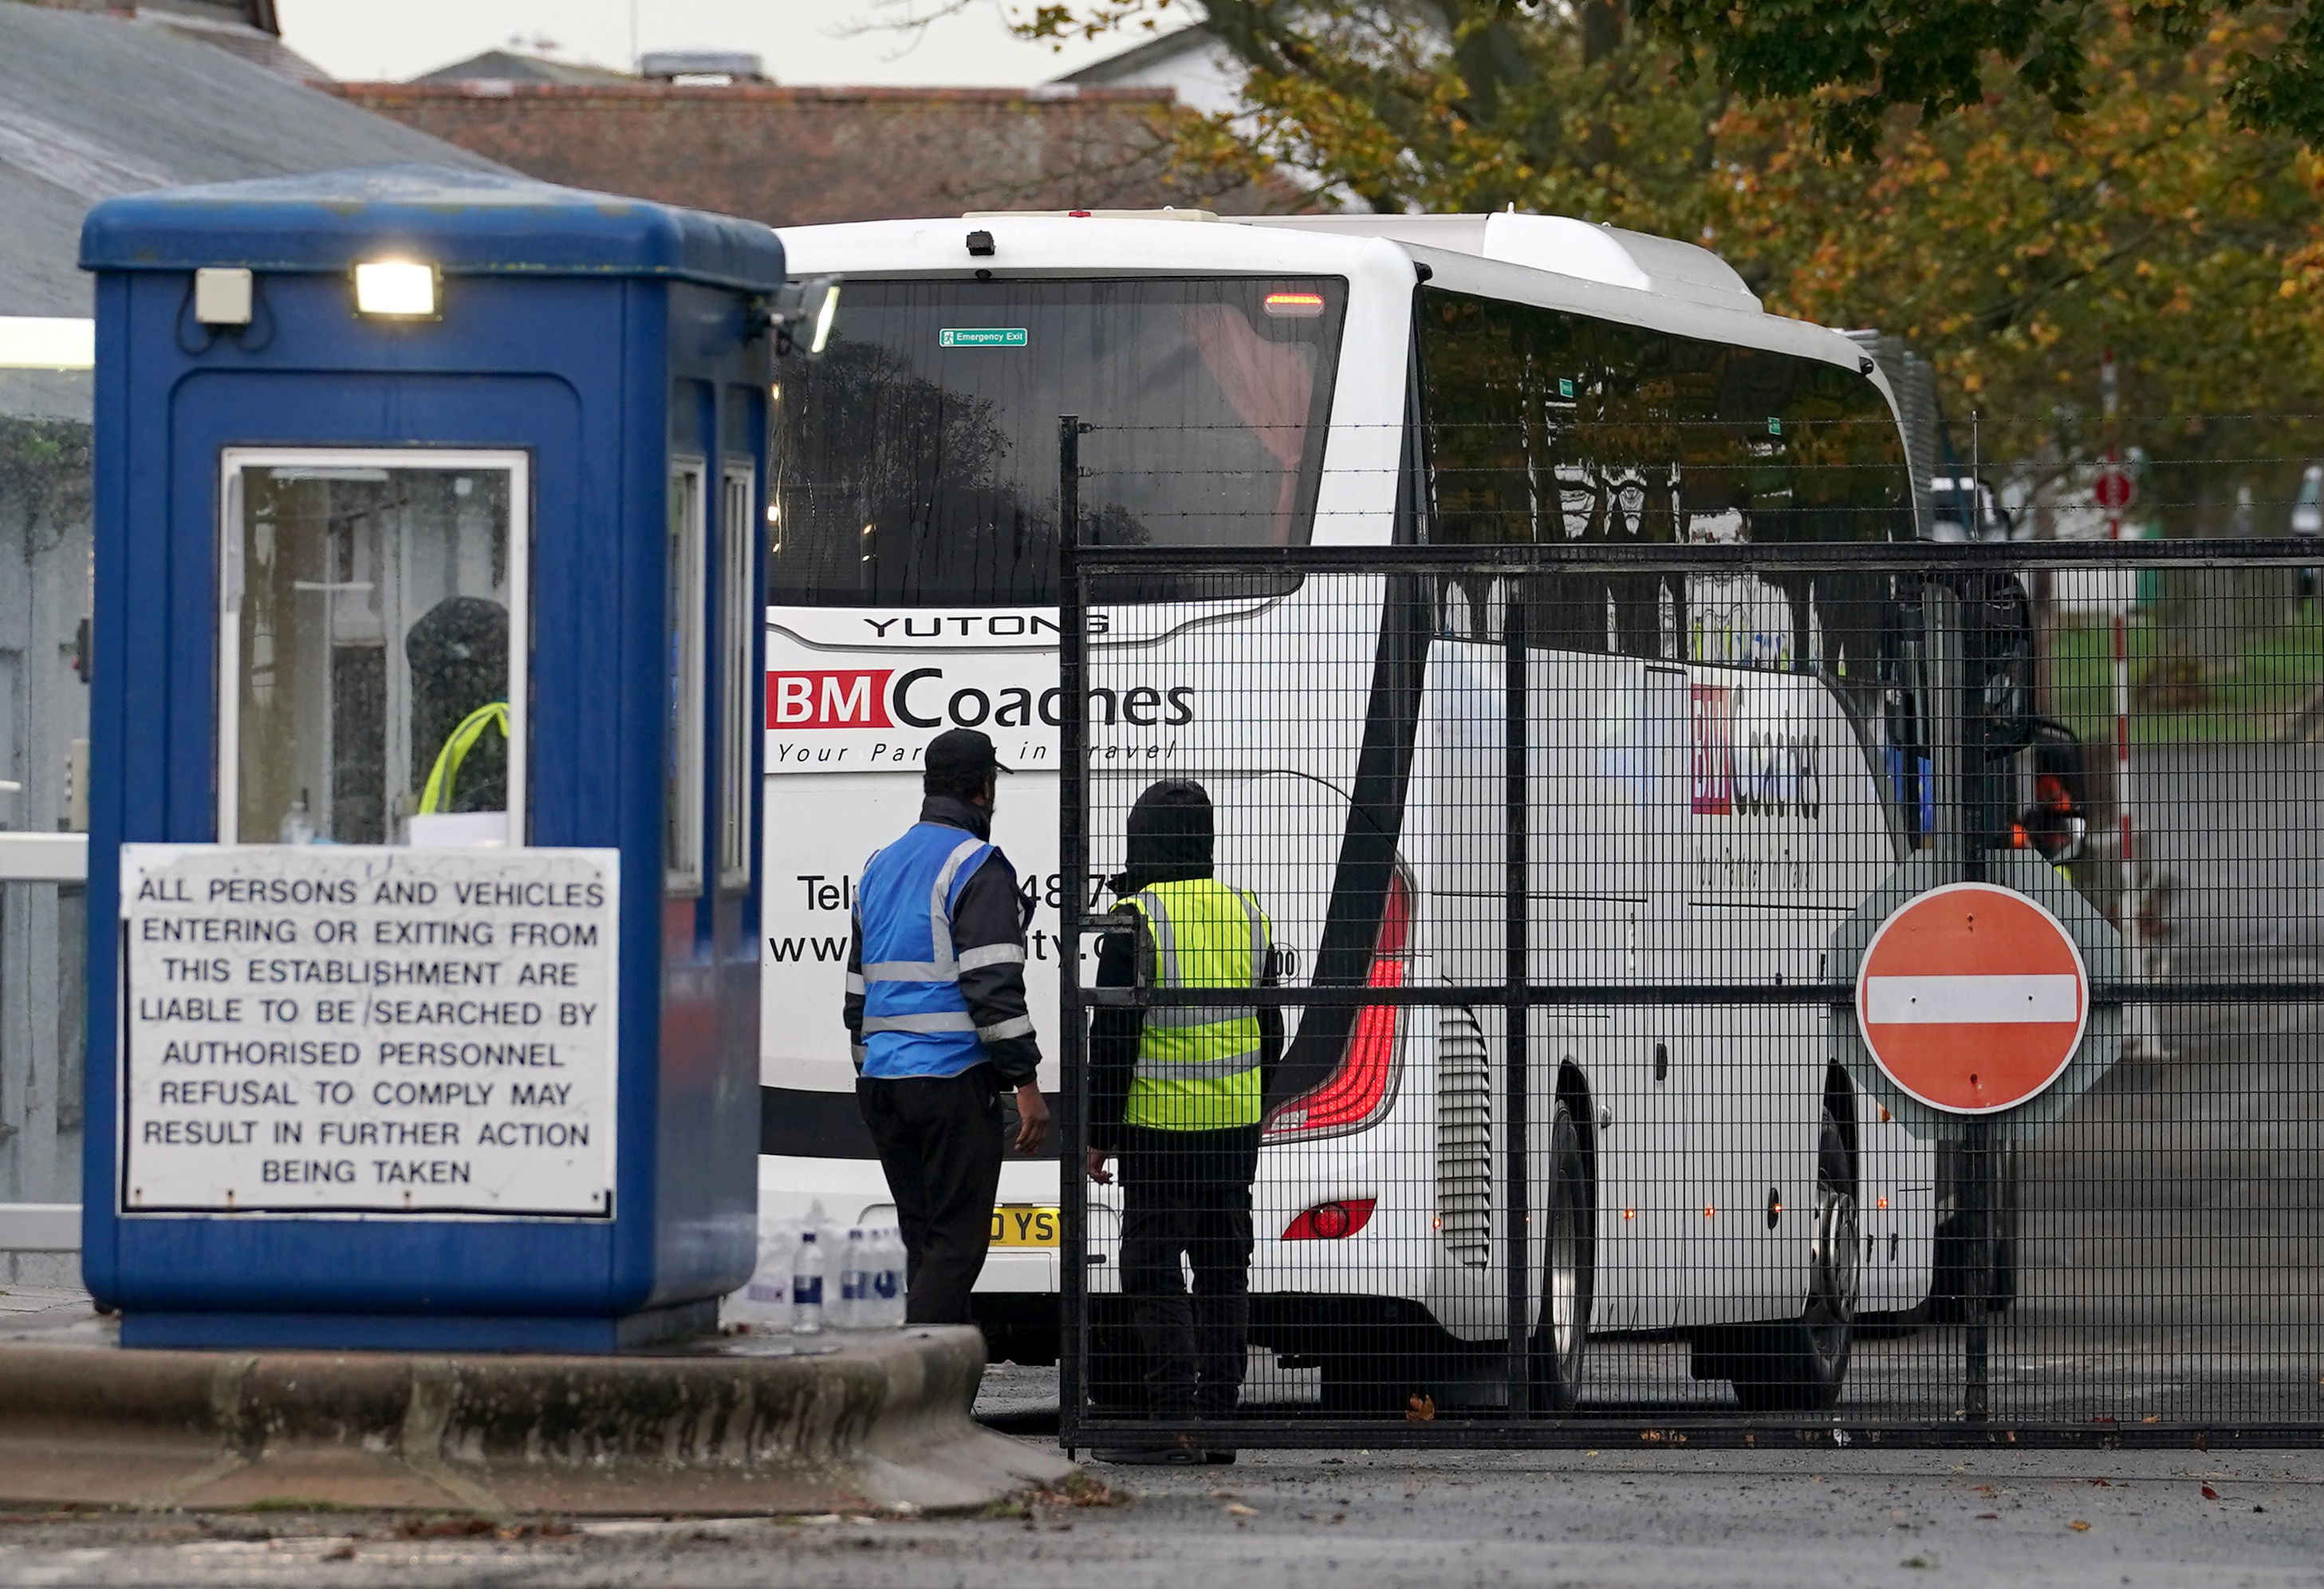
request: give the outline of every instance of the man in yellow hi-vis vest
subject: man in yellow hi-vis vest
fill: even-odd
[[[510,713],[505,701],[491,701],[466,715],[447,738],[431,767],[416,810],[419,815],[436,815],[456,809],[457,784],[463,764],[488,731],[496,731],[504,745],[509,736]],[[504,783],[500,783],[491,792],[505,803]]]
[[[1249,1270],[1253,1248],[1251,1199],[1267,1082],[1283,1046],[1280,1010],[1253,1006],[1102,1009],[1093,1016],[1091,1048],[1092,1140],[1086,1169],[1093,1181],[1109,1181],[1106,1159],[1118,1160],[1124,1195],[1120,1275],[1143,1351],[1149,1411],[1166,1422],[1232,1414],[1244,1374],[1250,1322]],[[1109,933],[1100,943],[1098,985],[1130,986],[1140,976],[1153,988],[1250,988],[1276,985],[1280,970],[1268,916],[1255,898],[1213,878],[1214,817],[1207,791],[1191,780],[1154,783],[1139,798],[1128,820],[1128,869],[1112,885],[1139,921],[1135,930]],[[1103,1460],[1160,1464],[1232,1461],[1231,1450],[1205,1451],[1191,1430],[1157,1446],[1096,1453]],[[1194,1280],[1190,1298],[1182,1271],[1182,1257]]]

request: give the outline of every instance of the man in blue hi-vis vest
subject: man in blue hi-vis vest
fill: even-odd
[[[888,1178],[908,1254],[908,1323],[971,1324],[970,1293],[986,1259],[1003,1150],[1002,1091],[1016,1092],[1019,1152],[1039,1151],[1049,1115],[1037,1081],[1039,1053],[1024,990],[1025,910],[1012,866],[989,838],[999,770],[992,743],[980,731],[955,728],[933,739],[926,752],[920,821],[867,861],[856,891],[844,1007],[857,1070],[859,1104]]]

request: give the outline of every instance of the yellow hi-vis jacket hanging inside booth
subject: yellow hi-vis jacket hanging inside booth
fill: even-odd
[[[1126,1125],[1171,1131],[1200,1131],[1256,1126],[1262,1115],[1261,1035],[1256,1005],[1226,1007],[1150,1007],[1145,1012],[1134,1071],[1122,1118]],[[1209,878],[1153,883],[1125,901],[1143,917],[1155,954],[1152,985],[1160,988],[1257,988],[1271,941],[1271,925],[1253,898]]]
[[[468,753],[489,728],[497,728],[504,741],[509,737],[510,714],[506,702],[493,701],[478,707],[466,716],[447,738],[429,772],[418,808],[418,815],[438,815],[450,810],[458,772]]]

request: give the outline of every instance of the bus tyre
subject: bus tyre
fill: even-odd
[[[1698,1376],[1729,1378],[1740,1408],[1750,1412],[1806,1412],[1824,1410],[1837,1403],[1848,1370],[1859,1286],[1860,1235],[1852,1165],[1838,1121],[1827,1106],[1820,1121],[1816,1196],[1812,1225],[1809,1296],[1801,1317],[1784,1323],[1711,1332],[1714,1372]]]
[[[1541,1307],[1530,1342],[1531,1399],[1534,1410],[1558,1412],[1572,1409],[1579,1398],[1594,1289],[1595,1189],[1576,1123],[1563,1103],[1555,1107],[1549,1139],[1548,1206],[1544,1214],[1545,1248]]]
[[[1969,1302],[1978,1248],[1970,1217],[1963,1206],[1967,1194],[1961,1183],[1960,1153],[1943,1144],[1939,1154],[1940,1220],[1936,1223],[1927,1317],[1933,1324],[1966,1323],[1973,1312]],[[1991,1262],[1984,1289],[1986,1312],[1998,1314],[2013,1305],[2017,1294],[2016,1233],[2020,1192],[2015,1150],[2005,1145],[1996,1149],[1996,1172],[1993,1188]]]

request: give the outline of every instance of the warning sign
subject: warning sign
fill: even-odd
[[[121,1212],[612,1216],[614,1185],[618,855],[614,850],[124,845],[122,867]]]
[[[1922,892],[1886,918],[1864,954],[1855,981],[1857,1013],[1864,1043],[1883,1072],[1910,1097],[1952,1114],[1987,1114],[2015,1108],[2040,1095],[2067,1068],[2082,1039],[2089,1014],[2089,978],[2077,943],[2055,916],[2024,894],[1987,883],[1960,882]]]

